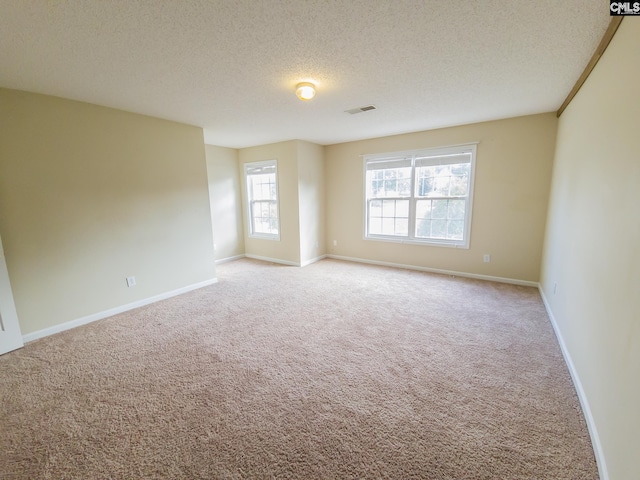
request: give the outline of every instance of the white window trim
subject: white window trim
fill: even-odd
[[[279,183],[277,160],[275,159],[244,163],[244,181],[245,191],[246,213],[248,228],[248,236],[252,238],[276,241],[280,241],[281,223],[280,211],[279,206],[280,206]],[[278,234],[254,233],[251,212],[251,200],[249,195],[248,176],[248,170],[254,168],[258,168],[264,166],[275,166],[276,186],[276,206],[278,218]]]
[[[471,143],[441,147],[375,154],[363,154],[363,197],[364,202],[363,215],[363,240],[378,241],[393,243],[425,245],[464,249],[470,249],[470,243],[474,193],[476,154],[478,141]],[[429,156],[448,155],[457,153],[470,153],[471,157],[469,177],[469,186],[467,204],[465,211],[464,240],[460,242],[444,239],[427,239],[415,238],[412,229],[415,225],[415,205],[416,201],[415,192],[415,172],[412,170],[411,192],[410,203],[409,232],[407,237],[373,234],[368,234],[368,223],[369,217],[368,213],[367,184],[367,162],[372,161],[378,161],[386,159],[393,160],[404,158],[411,158],[412,169],[414,169],[415,157]]]

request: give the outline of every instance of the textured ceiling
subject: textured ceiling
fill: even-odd
[[[607,0],[93,0],[1,0],[0,5],[0,86],[70,98],[204,127],[206,143],[236,148],[294,139],[326,144],[556,110],[561,104],[593,54],[610,20]],[[294,94],[294,84],[307,79],[319,85],[316,98],[303,104]],[[345,110],[370,104],[377,105],[375,110],[350,116]]]

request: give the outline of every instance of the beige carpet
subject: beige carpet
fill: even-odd
[[[536,289],[328,260],[301,269],[245,260],[218,266],[219,284],[34,342],[22,349],[0,357],[0,479],[240,479],[285,478],[308,479],[597,479],[597,469],[582,413],[571,380]]]

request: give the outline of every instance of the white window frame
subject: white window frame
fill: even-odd
[[[246,193],[245,197],[246,203],[246,215],[247,217],[249,237],[263,239],[279,241],[281,228],[280,220],[279,201],[279,187],[277,161],[276,159],[263,161],[244,163],[244,169],[245,185]],[[252,189],[249,182],[249,178],[253,171],[266,167],[273,167],[275,170],[275,182],[276,196],[275,201],[278,226],[276,234],[259,232],[255,232],[254,218],[252,214],[252,205],[259,200],[252,199]]]
[[[364,210],[363,229],[363,238],[367,240],[439,246],[468,249],[470,245],[476,158],[476,143],[406,151],[363,155]],[[435,157],[445,157],[449,155],[459,155],[464,154],[470,155],[469,182],[466,197],[455,197],[466,199],[463,233],[462,240],[425,238],[416,237],[416,208],[417,200],[424,198],[416,196],[416,159]],[[373,234],[369,233],[369,202],[374,199],[368,197],[369,187],[367,181],[368,164],[376,162],[404,163],[405,167],[410,161],[411,169],[410,197],[387,197],[383,199],[396,200],[409,200],[408,227],[408,235],[395,235]]]

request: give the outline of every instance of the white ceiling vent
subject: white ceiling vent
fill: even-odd
[[[353,109],[345,110],[345,113],[351,114],[352,115],[372,110],[374,110],[377,108],[373,105],[368,105],[366,106],[358,107]]]

